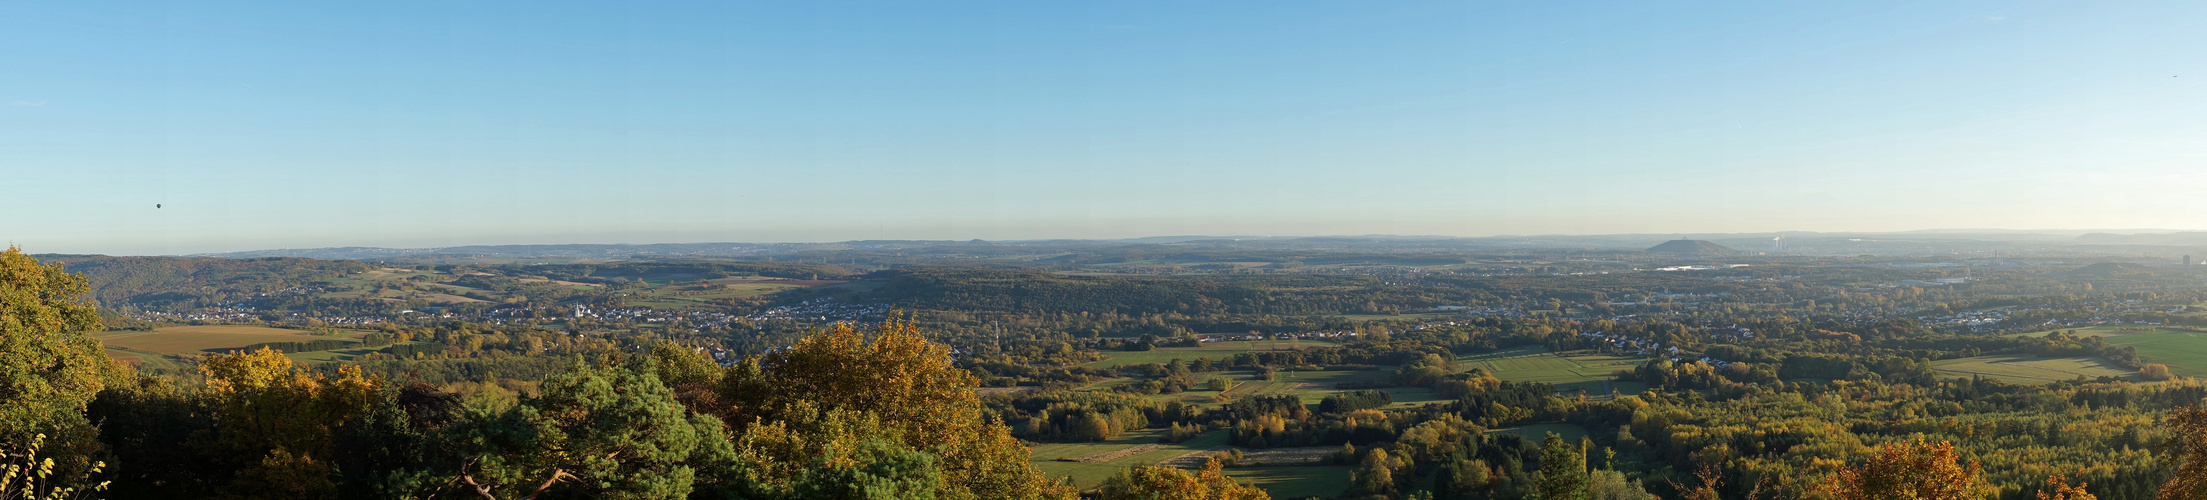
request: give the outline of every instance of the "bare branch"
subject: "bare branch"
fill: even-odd
[[[564,479],[574,479],[576,477],[567,473],[560,469],[555,468],[551,477],[541,485],[533,492],[523,498],[522,500],[533,500],[553,486]]]

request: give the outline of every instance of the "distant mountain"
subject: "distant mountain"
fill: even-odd
[[[638,245],[614,244],[494,245],[401,249],[393,248],[359,247],[265,250],[194,255],[199,256],[231,258],[289,257],[325,259],[370,260],[416,259],[434,256],[459,256],[513,258],[536,258],[623,259],[641,256],[734,256],[773,252],[799,251],[819,245],[802,244],[692,243],[688,244],[654,244]],[[836,244],[834,249],[840,249],[848,245]]]
[[[1709,241],[1701,240],[1680,239],[1668,241],[1647,249],[1648,252],[1670,253],[1696,255],[1721,255],[1737,253],[1735,250]]]
[[[2092,244],[2170,245],[2198,245],[2207,246],[2207,232],[2175,232],[2174,233],[2140,234],[2090,233],[2078,236],[2075,241],[2079,243]]]

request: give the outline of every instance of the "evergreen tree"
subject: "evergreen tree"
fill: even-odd
[[[589,367],[578,363],[569,372],[546,380],[541,393],[502,413],[478,416],[478,421],[455,428],[454,437],[468,453],[454,482],[483,495],[498,498],[678,498],[690,494],[700,466],[719,468],[733,459],[734,452],[717,418],[687,411],[649,367]]]
[[[1568,444],[1557,434],[1549,433],[1544,440],[1540,455],[1540,469],[1533,479],[1535,493],[1540,500],[1586,500],[1589,477],[1582,446]]]

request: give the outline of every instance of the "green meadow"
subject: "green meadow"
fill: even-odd
[[[1144,429],[1122,433],[1118,439],[1096,443],[1048,443],[1033,446],[1030,460],[1045,473],[1055,477],[1069,477],[1082,488],[1093,487],[1124,467],[1154,465],[1179,456],[1225,446],[1229,435],[1224,431],[1214,431],[1180,443],[1164,444],[1156,441],[1167,432],[1162,429]],[[1110,454],[1126,452],[1116,456]]]
[[[2094,378],[2104,376],[2127,377],[2135,372],[2108,363],[2097,357],[2044,358],[2027,354],[2007,354],[1982,356],[1934,361],[1930,366],[1944,376],[1958,377],[1981,376],[2019,384],[2041,384],[2081,377]]]
[[[1645,385],[1638,382],[1612,382],[1614,371],[1631,370],[1646,362],[1644,358],[1595,354],[1558,354],[1540,346],[1526,346],[1515,348],[1462,356],[1457,359],[1455,369],[1466,371],[1475,368],[1486,370],[1502,380],[1517,382],[1542,382],[1556,384],[1560,390],[1584,390],[1591,396],[1606,396],[1611,390],[1628,395],[1645,391]]]
[[[2099,336],[2108,344],[2135,347],[2139,356],[2144,362],[2168,365],[2172,373],[2189,377],[2207,377],[2207,333],[2190,329],[2125,325],[2102,325],[2093,327],[2066,329],[2061,331],[2074,331],[2077,336]],[[2049,332],[2022,333],[2021,336],[2042,336]]]

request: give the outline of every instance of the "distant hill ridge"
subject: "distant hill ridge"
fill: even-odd
[[[2078,236],[2075,241],[2080,243],[2097,244],[2175,245],[2207,245],[2207,232],[2173,232],[2175,233],[2135,234],[2091,233]]]
[[[1160,250],[1203,247],[1231,250],[1398,252],[1414,253],[1572,249],[1602,251],[1647,251],[1688,255],[1739,253],[1736,249],[1762,251],[1782,246],[1788,254],[1806,255],[1821,254],[1949,254],[1956,250],[2022,250],[2029,246],[2207,246],[2207,232],[2166,229],[2013,230],[1993,229],[1943,229],[1893,232],[1830,232],[1794,231],[1746,233],[1592,234],[1501,235],[1477,237],[1398,235],[1267,236],[1180,235],[1114,239],[901,240],[858,240],[835,242],[721,242],[617,244],[498,244],[416,248],[354,247],[293,248],[189,254],[193,256],[233,258],[289,257],[422,262],[491,259],[610,259],[722,257],[735,258],[810,252],[876,251],[892,252],[929,251],[946,254],[975,249],[1001,253],[1003,247],[1058,247],[1073,248],[1154,247]],[[1684,242],[1647,247],[1674,238]]]
[[[1647,249],[1646,251],[1651,252],[1704,255],[1719,255],[1737,253],[1733,249],[1705,240],[1680,239],[1668,241]]]

